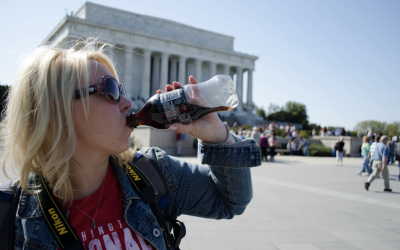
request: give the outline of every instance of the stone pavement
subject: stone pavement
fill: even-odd
[[[361,164],[361,158],[344,158],[344,167],[335,166],[335,158],[324,158],[285,156],[278,156],[274,163],[266,162],[260,167],[252,169],[254,197],[243,215],[235,217],[231,220],[212,220],[186,216],[179,217],[185,222],[187,229],[187,234],[182,243],[182,249],[196,250],[201,249],[213,250],[244,249],[248,250],[259,249],[299,250],[306,249],[339,250],[362,249],[400,249],[400,183],[393,180],[399,173],[399,166],[390,166],[389,171],[393,193],[383,193],[383,179],[377,179],[371,184],[369,193],[363,188],[367,177],[355,175]],[[196,158],[183,158],[188,161],[197,162]]]
[[[187,235],[182,242],[182,249],[196,250],[201,249],[214,250],[243,249],[247,250],[260,249],[300,250],[305,249],[339,250],[362,249],[400,249],[400,183],[394,181],[399,172],[399,166],[390,166],[389,171],[393,193],[383,193],[383,179],[376,179],[372,184],[369,192],[365,191],[363,184],[368,178],[354,174],[359,170],[361,163],[361,158],[344,158],[344,167],[335,167],[335,158],[298,157],[292,156],[278,156],[274,163],[268,162],[259,167],[252,169],[254,194],[254,198],[243,215],[235,217],[231,220],[212,220],[182,215],[179,219],[185,222],[187,229]],[[181,158],[191,162],[198,162],[196,158],[187,158]],[[4,174],[0,172],[0,182],[5,180]]]

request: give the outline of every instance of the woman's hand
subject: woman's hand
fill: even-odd
[[[187,124],[175,123],[171,125],[169,129],[174,131],[178,133],[185,133],[189,134],[194,137],[198,138],[204,142],[210,143],[214,143],[218,144],[222,143],[226,141],[228,134],[230,138],[226,144],[231,144],[235,142],[233,138],[227,131],[225,126],[218,117],[216,113],[211,113],[204,116],[199,119]],[[206,100],[202,97],[200,91],[196,93],[195,88],[192,88],[193,92],[192,97],[198,105],[202,105],[206,106]],[[183,87],[181,83],[173,81],[172,85],[167,85],[164,90],[167,92]],[[190,76],[189,79],[190,84],[197,84],[196,79],[192,76]],[[163,93],[162,91],[158,89],[157,94]]]

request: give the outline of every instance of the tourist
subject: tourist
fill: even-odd
[[[314,127],[312,130],[312,136],[313,138],[316,134],[316,131]]]
[[[377,144],[374,150],[373,156],[374,166],[374,170],[367,181],[364,186],[367,191],[368,191],[370,185],[379,174],[381,171],[382,173],[382,177],[384,181],[384,187],[383,191],[389,192],[393,191],[390,189],[389,178],[389,173],[387,164],[389,156],[389,151],[387,146],[388,138],[388,137],[384,135],[380,138],[380,142],[378,143]]]
[[[277,142],[277,140],[274,133],[272,132],[271,132],[269,137],[268,139],[270,154],[270,161],[273,162],[274,162],[275,150]]]
[[[306,156],[307,154],[307,149],[308,145],[306,139],[301,137],[300,135],[299,138],[299,144],[297,150],[298,150],[298,154],[301,155]]]
[[[177,149],[177,156],[182,156],[182,149],[184,142],[185,138],[185,134],[183,133],[176,133]]]
[[[388,163],[389,165],[393,165],[394,163],[394,159],[395,147],[395,143],[390,136],[389,139],[387,143],[387,145],[389,152],[389,156]]]
[[[142,157],[131,146],[130,136],[133,130],[127,123],[126,118],[132,102],[126,98],[123,85],[119,83],[116,66],[104,52],[104,47],[95,42],[87,42],[68,49],[40,46],[22,61],[16,80],[12,85],[2,126],[3,171],[7,162],[15,171],[20,170],[20,184],[23,189],[18,206],[18,213],[15,219],[15,244],[12,249],[62,249],[46,220],[52,218],[57,226],[64,233],[71,232],[65,224],[67,220],[79,239],[80,249],[100,249],[102,245],[109,249],[117,247],[117,243],[142,249],[170,249],[169,232],[163,225],[164,219],[159,215],[159,224],[153,209],[140,198],[123,167],[136,156],[145,161],[149,157],[153,163],[149,162],[170,187],[166,212],[171,222],[182,214],[218,219],[229,219],[236,215],[242,214],[252,198],[251,166],[260,165],[260,151],[253,140],[241,140],[230,133],[214,112],[188,124],[172,124],[170,129],[178,133],[187,133],[199,140],[199,154],[205,166],[171,157],[159,148],[150,148],[140,153],[148,156]],[[38,188],[57,204],[43,214],[37,194],[32,193],[33,188]],[[168,92],[183,87],[180,83],[175,82],[164,89]],[[59,224],[61,214],[53,214],[61,210],[68,214],[68,219]],[[101,228],[113,230],[112,234],[101,236]],[[147,186],[146,191],[154,196],[154,186]],[[189,77],[190,84],[197,84],[196,79]],[[47,188],[42,187],[41,180],[47,184]],[[35,180],[39,180],[38,186],[33,184]]]
[[[285,128],[285,132],[287,137],[291,137],[291,128],[289,123],[288,123]]]
[[[260,140],[261,136],[260,129],[255,126],[254,126],[250,136],[250,138],[254,139],[258,146],[259,144],[260,146]]]
[[[399,175],[397,179],[396,180],[396,181],[400,181],[400,142],[397,142],[397,136],[395,136],[395,157],[397,158],[395,158],[399,163]]]
[[[371,170],[369,166],[369,158],[370,145],[368,141],[368,137],[364,135],[363,139],[363,143],[361,147],[362,165],[360,171],[356,173],[359,175],[360,175],[366,170],[369,176],[371,174]]]
[[[337,143],[335,145],[336,153],[337,165],[338,167],[339,163],[340,161],[340,166],[342,166],[343,152],[345,142],[344,144],[343,139],[343,137],[339,137],[341,138],[338,138]]]
[[[265,135],[265,132],[261,134],[260,142],[259,146],[260,144],[261,154],[261,160],[263,161],[265,157],[265,161],[268,161],[267,153],[268,147],[268,139]]]
[[[295,127],[294,127],[291,134],[292,140],[295,140],[298,136],[298,134]]]
[[[373,169],[372,170],[373,164],[373,156],[375,148],[380,139],[380,137],[374,137],[375,141],[371,144],[370,145],[369,156],[368,154],[369,162],[369,166],[372,171]]]

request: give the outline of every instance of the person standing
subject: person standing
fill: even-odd
[[[384,135],[380,138],[380,142],[378,143],[377,144],[374,150],[373,157],[373,164],[374,170],[367,181],[364,186],[367,191],[369,190],[369,186],[373,181],[379,174],[381,172],[382,172],[382,176],[384,180],[384,189],[383,191],[389,192],[393,191],[390,189],[389,180],[389,173],[387,163],[389,156],[389,151],[387,146],[388,138],[388,137]]]
[[[260,129],[255,126],[254,125],[253,130],[251,133],[250,138],[254,139],[256,141],[257,145],[260,145],[260,141],[261,137]]]
[[[268,161],[267,153],[268,145],[268,139],[265,135],[265,133],[262,133],[261,135],[260,142],[261,156],[261,160],[262,162],[265,156],[265,161]]]
[[[389,156],[388,163],[389,165],[393,165],[394,163],[394,159],[395,147],[395,143],[390,136],[389,139],[387,143],[387,145],[389,152]]]
[[[335,146],[336,150],[337,165],[338,167],[339,163],[340,161],[340,166],[342,166],[343,152],[344,145],[345,143],[343,141],[343,137],[339,137],[341,138],[338,138],[338,141]]]
[[[369,166],[369,158],[370,145],[368,141],[369,140],[367,136],[364,136],[363,139],[363,143],[361,147],[362,165],[362,166],[359,172],[356,173],[359,175],[360,175],[365,171],[363,170],[367,170],[367,171],[369,175],[371,174],[371,170]]]
[[[307,155],[307,151],[308,145],[306,139],[301,137],[300,135],[299,137],[299,144],[298,149],[299,155],[303,155],[305,156]]]
[[[182,149],[184,142],[185,138],[185,134],[180,133],[176,133],[177,149],[177,156],[182,156]]]
[[[277,140],[274,133],[272,132],[271,132],[268,140],[270,152],[270,161],[272,162],[274,161],[275,149],[277,142]]]

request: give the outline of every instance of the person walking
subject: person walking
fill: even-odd
[[[277,140],[274,133],[272,132],[271,132],[269,137],[268,139],[270,154],[270,161],[273,162],[274,162],[275,150],[277,142]]]
[[[372,171],[373,165],[373,156],[375,149],[376,146],[380,139],[379,135],[378,137],[377,135],[374,139],[374,143],[373,141],[371,145],[370,143],[370,148],[368,157],[369,159],[369,166]],[[379,178],[379,175],[376,177]]]
[[[394,163],[394,159],[395,147],[395,143],[390,136],[389,139],[387,143],[387,145],[389,152],[389,156],[388,163],[389,165],[393,165]]]
[[[369,140],[367,136],[364,136],[363,139],[363,143],[361,147],[362,165],[360,171],[356,173],[359,175],[360,175],[366,170],[369,176],[371,174],[371,170],[369,166],[369,155],[370,147]]]
[[[263,161],[265,157],[265,161],[268,161],[267,151],[268,149],[268,139],[265,135],[265,133],[264,131],[261,135],[260,141],[261,157],[262,162]]]
[[[397,142],[397,136],[394,137],[395,145],[395,158],[399,163],[399,175],[397,179],[396,180],[396,181],[400,181],[400,142]]]
[[[58,236],[69,236],[67,241],[75,246],[70,249],[151,249],[166,250],[177,249],[180,239],[175,242],[170,233],[170,225],[177,226],[176,218],[182,214],[215,219],[229,219],[243,213],[253,196],[250,167],[261,165],[259,149],[254,140],[242,140],[231,134],[215,113],[208,114],[188,124],[173,123],[169,128],[177,133],[186,133],[199,139],[199,158],[204,165],[184,161],[168,155],[162,149],[153,147],[139,152],[132,148],[130,136],[134,129],[127,124],[128,111],[132,105],[126,94],[123,84],[119,82],[117,67],[104,50],[110,44],[101,44],[97,41],[80,41],[70,48],[53,48],[43,44],[22,61],[18,73],[7,100],[5,116],[2,122],[1,137],[3,153],[3,171],[7,177],[5,163],[10,164],[14,170],[19,172],[21,190],[20,199],[14,199],[18,208],[12,219],[15,225],[13,249],[65,249]],[[147,183],[141,171],[134,171],[132,161],[137,160],[152,165],[167,192],[165,203],[155,201],[157,183]],[[183,84],[175,82],[165,86],[165,93],[182,88]],[[192,96],[199,105],[204,104],[197,94]],[[191,75],[188,80],[191,85],[197,84],[196,79]],[[139,90],[132,87],[131,94]],[[160,206],[166,212],[163,217]],[[42,203],[45,196],[49,202]],[[157,94],[163,94],[163,90],[158,90]]]
[[[343,137],[339,137],[335,146],[336,150],[336,154],[337,164],[338,167],[340,161],[340,166],[344,165],[342,164],[343,154],[343,150],[345,143],[343,141]]]
[[[378,143],[377,144],[374,150],[373,157],[373,166],[374,170],[372,174],[370,176],[367,182],[365,182],[364,186],[367,191],[369,190],[370,185],[379,174],[381,171],[382,173],[382,177],[384,181],[384,187],[383,191],[387,192],[391,192],[389,181],[389,173],[387,164],[389,156],[389,151],[387,146],[388,138],[388,137],[384,135],[380,138],[380,142]]]

